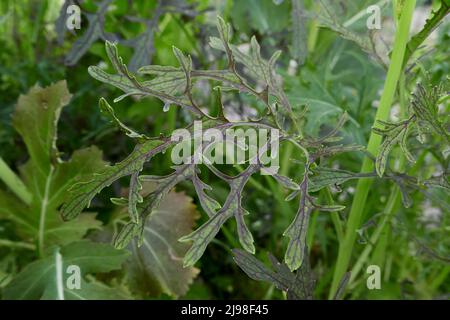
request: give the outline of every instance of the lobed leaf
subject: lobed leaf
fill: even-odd
[[[253,254],[255,250],[253,243],[253,238],[244,221],[243,216],[246,211],[242,208],[241,203],[242,192],[245,185],[252,175],[261,168],[257,165],[250,165],[242,173],[234,177],[226,177],[211,166],[211,169],[229,184],[230,191],[224,204],[221,209],[199,228],[190,234],[179,239],[182,242],[192,241],[193,245],[185,255],[184,262],[184,266],[192,266],[203,254],[207,246],[219,231],[222,225],[230,218],[234,216],[237,223],[239,240],[244,249]]]
[[[71,187],[70,193],[61,210],[61,213],[64,220],[70,220],[79,215],[84,208],[88,207],[92,199],[103,189],[122,177],[131,175],[142,170],[143,164],[156,154],[168,148],[170,142],[163,140],[150,140],[142,144],[138,144],[130,155],[123,161],[112,166],[106,166],[98,173],[94,175],[88,176],[84,179]]]
[[[268,282],[273,285],[278,289],[287,292],[287,298],[291,300],[308,300],[313,299],[315,280],[312,273],[306,248],[305,260],[300,269],[295,272],[290,271],[286,264],[280,262],[271,254],[269,254],[269,259],[272,265],[273,271],[267,267],[255,257],[244,250],[236,249],[232,249],[234,261],[252,280]]]

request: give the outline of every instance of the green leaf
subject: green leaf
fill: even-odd
[[[112,166],[105,166],[96,173],[86,177],[81,181],[73,185],[70,189],[70,193],[61,210],[64,220],[70,220],[78,216],[84,208],[88,207],[95,195],[115,181],[122,177],[131,175],[142,170],[143,164],[151,159],[156,154],[166,149],[169,145],[168,141],[159,140],[149,140],[142,144],[138,144],[130,155],[122,161]]]
[[[4,298],[9,299],[37,299],[46,298],[63,300],[66,299],[81,299],[85,298],[96,299],[124,298],[118,294],[114,294],[114,290],[83,281],[80,290],[74,289],[70,289],[67,285],[67,281],[71,273],[66,271],[69,266],[75,266],[79,267],[83,278],[88,274],[97,273],[103,273],[120,269],[122,265],[129,255],[127,252],[114,249],[111,245],[95,243],[88,241],[79,241],[60,248],[55,248],[53,253],[28,265],[8,284],[4,290]]]
[[[294,220],[291,224],[282,235],[289,237],[290,241],[287,249],[285,253],[285,262],[291,271],[298,269],[302,264],[304,257],[304,249],[306,245],[306,237],[308,229],[310,215],[312,211],[312,207],[301,205],[298,211]]]
[[[326,28],[339,34],[342,38],[350,41],[354,43],[360,47],[364,51],[370,54],[375,54],[376,56],[376,51],[374,45],[369,37],[363,36],[352,31],[345,27],[340,23],[335,11],[334,12],[335,7],[331,1],[323,2],[324,1],[319,1],[321,11],[320,12],[321,14],[317,17],[320,23]]]
[[[223,51],[227,54],[229,68],[237,75],[235,64],[236,61],[245,67],[245,71],[250,77],[254,81],[269,89],[269,94],[274,96],[285,110],[290,111],[291,107],[289,101],[284,93],[282,84],[274,69],[276,61],[282,52],[276,51],[268,61],[261,56],[259,43],[253,35],[249,44],[251,49],[249,53],[244,53],[235,45],[229,44],[231,30],[231,26],[225,23],[222,18],[218,17],[218,27],[220,38],[210,37],[210,46],[215,49]],[[248,89],[250,87],[240,75],[240,84]],[[257,94],[260,98],[264,96],[264,91]],[[241,89],[239,85],[236,85],[236,88]]]
[[[255,30],[262,34],[270,34],[285,31],[289,24],[289,2],[281,3],[281,0],[277,5],[271,0],[248,0],[246,1],[239,1],[233,2],[232,15],[233,23],[240,32],[241,33],[249,33]]]
[[[137,182],[131,183],[130,186],[129,194],[134,196],[128,198],[128,205],[130,217],[132,221],[125,225],[119,233],[115,236],[114,243],[115,247],[119,248],[125,248],[132,239],[137,236],[139,239],[139,246],[143,245],[145,226],[146,220],[158,209],[161,202],[176,185],[181,182],[192,178],[195,171],[195,165],[191,164],[176,166],[175,171],[167,176],[153,176],[143,175],[137,178],[138,171],[135,172]],[[151,182],[156,182],[156,186],[153,191],[142,196],[136,189],[135,183],[139,184],[142,182],[146,183]],[[142,197],[142,201],[136,201],[136,199],[140,198]]]
[[[162,89],[161,81],[158,77],[150,81],[139,82],[134,75],[129,72],[121,57],[119,55],[116,45],[106,41],[106,52],[117,74],[108,74],[100,68],[96,66],[90,66],[88,69],[89,74],[96,79],[102,82],[113,85],[125,92],[125,94],[115,99],[115,102],[119,101],[128,96],[132,95],[141,97],[150,96],[155,97],[161,100],[165,103],[169,103],[181,106],[199,115],[204,115],[186,96],[180,96],[173,92],[174,88],[178,89],[180,80],[178,74],[173,74],[175,83],[175,86],[170,89]],[[171,81],[167,74],[166,74],[164,79],[161,80],[164,82],[169,82]],[[141,69],[141,71],[145,71],[147,69]],[[183,78],[182,81],[187,82]]]
[[[141,223],[140,222],[140,218],[137,206],[138,206],[138,204],[143,202],[143,199],[140,193],[142,189],[142,187],[141,183],[139,179],[139,171],[132,173],[130,180],[129,194],[128,203],[128,212],[132,221],[137,224]]]
[[[299,190],[300,188],[298,184],[294,182],[291,178],[284,176],[283,176],[279,174],[276,174],[271,176],[284,187],[287,189],[294,190]]]
[[[173,47],[173,51],[185,75],[186,81],[186,85],[185,92],[189,92],[191,89],[191,73],[193,68],[191,56],[186,57],[179,49],[174,46]]]
[[[135,72],[141,67],[144,66],[149,65],[155,52],[154,41],[154,32],[156,31],[159,14],[155,14],[153,18],[150,20],[145,21],[146,26],[146,30],[133,39],[122,41],[121,43],[134,49],[133,54],[130,61],[128,65],[130,71]]]
[[[411,38],[407,45],[407,49],[405,53],[405,56],[403,60],[405,65],[408,62],[411,56],[422,44],[429,36],[440,24],[450,12],[450,4],[447,0],[443,0],[445,1],[440,1],[440,7],[436,12],[432,11],[431,16],[426,22],[421,31],[419,32]]]
[[[107,286],[100,282],[94,281],[87,282],[83,279],[81,279],[80,289],[74,290],[70,290],[64,287],[64,300],[121,300],[132,299],[125,292],[121,292],[116,288],[112,288]],[[41,299],[44,300],[60,300],[59,298],[57,289],[55,288],[56,282],[51,282],[47,287]]]
[[[121,122],[116,116],[114,110],[103,97],[99,101],[99,107],[101,112],[110,119],[112,123],[113,123],[122,131],[129,137],[132,138],[137,139],[138,142],[144,142],[144,141],[149,139],[146,135],[142,134],[140,134],[134,131]]]
[[[274,270],[272,270],[267,267],[255,257],[247,252],[239,249],[233,249],[233,258],[237,265],[253,280],[267,282],[274,285],[278,289],[287,292],[288,299],[293,300],[309,300],[313,298],[315,283],[314,277],[311,270],[307,252],[305,255],[305,260],[300,269],[295,272],[290,271],[286,264],[281,263],[271,254],[268,255]]]
[[[178,238],[187,233],[191,232],[198,217],[198,213],[190,198],[183,193],[179,193],[172,191],[162,200],[158,208],[146,221],[143,234],[143,245],[138,247],[135,241],[131,245],[133,254],[127,265],[132,288],[147,297],[149,293],[156,296],[163,292],[174,297],[183,296],[187,291],[191,283],[198,273],[198,269],[191,267],[183,268],[183,258],[190,245],[178,242]],[[145,184],[145,194],[152,187]]]
[[[330,212],[338,212],[343,210],[347,207],[340,205],[324,205],[314,204],[314,208],[321,211]]]
[[[306,244],[306,237],[308,229],[310,216],[313,207],[310,203],[308,192],[308,166],[306,166],[304,176],[301,184],[300,185],[300,194],[299,207],[296,216],[290,225],[282,235],[290,238],[287,250],[286,249],[284,260],[291,271],[297,270],[302,264],[304,256]]]
[[[385,171],[387,161],[389,154],[395,145],[399,144],[404,152],[407,159],[414,161],[414,159],[407,149],[406,143],[409,133],[411,125],[413,123],[413,118],[394,124],[386,122],[382,122],[386,129],[373,128],[373,131],[377,134],[383,135],[384,139],[380,147],[380,149],[376,158],[376,162],[375,166],[377,174],[382,177]]]
[[[440,135],[445,138],[448,143],[450,140],[450,135],[444,127],[442,123],[440,122],[438,113],[439,101],[446,93],[442,82],[440,85],[432,87],[426,87],[419,83],[415,93],[413,93],[413,99],[411,105],[412,110],[417,118],[423,122],[429,127],[434,130],[436,134]]]
[[[212,166],[209,167],[213,172],[229,184],[230,191],[224,204],[220,210],[198,229],[190,234],[179,239],[182,242],[192,241],[193,245],[185,255],[184,262],[184,266],[192,266],[201,258],[207,246],[219,231],[222,225],[230,218],[234,216],[237,222],[238,234],[240,242],[244,249],[251,253],[255,253],[255,248],[253,244],[253,238],[244,221],[244,216],[247,212],[241,205],[242,192],[245,185],[253,173],[257,172],[261,168],[257,165],[249,165],[242,173],[234,177],[229,177],[224,175]]]
[[[444,189],[450,190],[450,185],[448,177],[448,174],[441,174],[443,175],[433,177],[422,182],[425,186],[430,187],[436,187]]]
[[[306,18],[304,14],[304,5],[303,0],[293,0],[292,3],[291,15],[293,32],[292,33],[292,46],[293,58],[296,59],[299,65],[303,65],[306,59],[307,55],[307,30],[305,22]]]
[[[184,72],[181,67],[177,68],[170,66],[148,65],[150,66],[145,66],[139,69],[138,72],[145,75],[151,75],[155,77],[151,80],[144,82],[146,86],[158,91],[175,96],[181,95],[186,88],[186,77]]]
[[[288,275],[290,276],[286,277],[286,273],[282,273],[278,274],[268,268],[253,255],[243,250],[239,249],[232,249],[234,261],[251,279],[259,281],[264,281],[273,284],[277,288],[284,291],[288,291],[290,285],[294,282],[293,276],[288,269]]]
[[[30,157],[29,161],[20,168],[20,175],[25,185],[32,195],[32,202],[28,205],[20,204],[18,199],[11,197],[5,192],[0,192],[0,207],[4,208],[0,213],[8,219],[14,222],[18,233],[23,237],[38,243],[39,254],[44,254],[44,250],[53,243],[62,245],[83,238],[89,229],[100,228],[101,222],[96,220],[94,215],[83,215],[79,220],[66,224],[60,219],[57,208],[63,203],[69,186],[85,174],[91,174],[103,166],[102,154],[97,148],[93,147],[75,151],[70,161],[63,161],[59,159],[59,153],[56,147],[57,131],[57,123],[62,109],[69,101],[71,96],[67,89],[66,82],[62,81],[45,88],[33,87],[28,94],[20,96],[13,118],[14,126],[23,138]]]
[[[313,169],[314,175],[310,177],[308,188],[308,192],[315,192],[320,190],[325,187],[330,186],[337,186],[342,184],[349,180],[362,178],[372,176],[369,174],[364,174],[352,172],[344,170],[322,167],[319,166]]]
[[[127,247],[127,246],[132,240],[139,232],[140,225],[134,222],[128,222],[120,231],[120,232],[115,235],[113,242],[115,248],[119,249],[123,249]]]
[[[68,91],[66,81],[61,81],[53,85],[43,89],[37,85],[30,89],[27,95],[20,95],[16,109],[13,115],[13,122],[14,128],[18,131],[26,145],[29,155],[36,166],[45,176],[49,174],[51,163],[56,161],[58,156],[56,147],[57,131],[57,124],[62,108],[69,103],[72,96]]]
[[[187,164],[174,167],[175,171],[169,175],[160,177],[148,176],[141,176],[140,179],[142,182],[155,181],[157,182],[157,186],[154,191],[145,196],[142,205],[140,205],[140,215],[144,218],[150,215],[154,210],[158,208],[160,203],[165,196],[179,183],[183,181],[191,179],[195,171],[195,164]]]
[[[204,190],[211,190],[212,188],[208,185],[202,181],[200,179],[196,173],[192,176],[192,178],[191,179],[194,185],[195,190],[198,198],[203,209],[207,214],[210,217],[214,216],[217,211],[217,210],[221,208],[221,205],[214,199],[207,194]]]
[[[78,38],[73,45],[70,51],[67,55],[65,61],[66,65],[72,66],[76,64],[81,58],[90,48],[94,42],[101,38],[103,38],[105,33],[103,29],[103,25],[105,18],[105,14],[112,0],[104,0],[98,4],[98,10],[96,13],[92,14],[89,13],[85,14],[89,23],[88,22],[88,27],[81,37]]]

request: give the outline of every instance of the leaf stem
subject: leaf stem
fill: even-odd
[[[339,216],[339,212],[330,212],[331,217],[333,224],[335,228],[337,238],[340,245],[343,241],[344,235],[343,228],[341,220]],[[329,187],[324,188],[325,197],[329,205],[333,205],[335,203],[334,202],[333,198],[329,189]]]
[[[23,242],[19,242],[2,239],[0,239],[0,247],[3,247],[18,248],[31,250],[35,250],[36,248],[36,246],[32,244]]]
[[[46,180],[44,193],[43,197],[41,201],[40,216],[39,222],[38,241],[38,245],[39,255],[43,257],[44,251],[45,230],[46,222],[46,218],[48,206],[48,202],[51,182],[52,181],[54,168],[51,166]]]
[[[26,204],[29,205],[32,200],[32,194],[28,190],[21,180],[9,167],[0,156],[0,179],[5,183],[7,187],[9,187],[14,194]]]

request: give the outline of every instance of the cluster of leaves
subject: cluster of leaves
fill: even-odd
[[[334,298],[343,297],[345,287],[352,288],[352,297],[371,296],[356,286],[361,267],[368,262],[382,265],[386,259],[386,279],[398,275],[402,283],[415,278],[421,297],[431,297],[448,274],[446,241],[440,241],[448,225],[448,83],[436,84],[445,79],[448,36],[444,36],[434,53],[421,45],[449,11],[448,1],[444,1],[409,43],[404,62],[418,49],[428,54],[420,59],[426,64],[439,56],[442,63],[428,67],[433,73],[433,87],[421,78],[417,61],[405,67],[406,88],[419,81],[406,112],[402,112],[400,120],[384,121],[372,129],[373,107],[388,55],[376,50],[374,34],[358,23],[353,14],[373,3],[369,1],[228,1],[226,6],[210,1],[167,1],[141,2],[101,0],[65,1],[56,25],[60,43],[69,39],[65,30],[66,9],[71,3],[80,5],[84,14],[83,31],[70,49],[66,63],[79,66],[72,69],[71,88],[78,88],[70,107],[83,115],[75,100],[90,106],[98,84],[85,81],[85,67],[81,58],[89,53],[103,57],[94,43],[106,39],[106,52],[114,69],[112,74],[101,64],[88,68],[92,77],[107,85],[101,89],[124,91],[114,102],[132,103],[124,115],[122,107],[114,108],[102,97],[98,108],[115,127],[106,131],[103,125],[88,133],[112,160],[123,156],[125,140],[136,146],[124,160],[109,164],[102,160],[102,153],[95,147],[72,151],[93,141],[70,138],[70,133],[80,124],[66,126],[56,149],[56,127],[62,108],[72,98],[62,82],[44,89],[36,87],[19,99],[13,124],[28,149],[29,161],[19,168],[20,179],[0,160],[0,174],[9,190],[0,190],[0,287],[2,297],[33,299],[108,299],[157,296],[162,293],[175,297],[184,296],[200,270],[192,266],[209,250],[201,261],[202,279],[195,283],[193,292],[203,280],[213,287],[228,288],[224,264],[209,263],[221,255],[213,245],[240,247],[227,227],[237,225],[236,237],[244,250],[233,249],[234,262],[252,279],[269,283],[286,293],[289,299],[323,298],[333,266],[335,248],[345,230],[338,225],[345,220],[344,210],[351,202],[351,180],[377,179],[366,206],[374,212],[357,232],[362,252],[352,270],[343,277]],[[261,178],[256,173],[268,171],[262,164],[252,164],[247,167],[185,164],[175,166],[169,175],[151,175],[146,171],[167,173],[170,163],[164,155],[178,144],[167,135],[158,135],[162,127],[172,129],[201,119],[204,127],[225,131],[236,126],[281,130],[281,173]],[[197,17],[197,12],[211,7],[229,17],[239,34],[233,36],[229,25],[218,19],[219,37],[210,37],[210,49],[196,44],[209,30],[209,16]],[[193,43],[188,47],[182,39],[176,44],[185,51],[196,51],[192,58],[175,47],[173,59],[159,40],[174,43],[167,29],[168,22],[178,25],[176,36],[187,36]],[[153,107],[145,135],[130,128],[140,125],[128,116],[139,109],[137,104]],[[422,213],[437,202],[441,211],[439,228],[423,230]],[[377,154],[369,154],[351,140],[363,145],[370,130],[381,135],[383,142]],[[399,187],[405,208],[383,207],[390,183]],[[63,284],[70,280],[65,270],[72,265],[80,266],[82,273],[82,290],[72,290]],[[236,105],[257,110],[255,118],[230,121],[228,114]],[[202,225],[194,231],[198,214],[189,196],[173,191],[175,186],[189,192],[206,215],[200,219]],[[39,48],[52,43],[47,33],[34,51],[28,52],[40,65],[46,61]],[[374,172],[357,172],[364,154],[374,162]],[[123,138],[117,133],[112,141],[121,141],[113,148],[99,137],[108,136],[116,129],[124,132]],[[290,55],[275,53],[268,59],[263,58],[272,47],[291,49]],[[397,170],[400,152],[410,161],[411,168]],[[112,41],[133,49],[121,52],[128,62],[126,66]],[[2,147],[3,159],[22,162],[23,156],[16,157]],[[218,99],[201,99],[212,83]],[[303,66],[297,70],[284,70],[291,57]],[[268,247],[271,268],[266,266],[260,252]],[[16,41],[19,52],[26,52],[27,41]],[[247,285],[259,286],[250,282],[242,282],[243,291],[233,293],[247,295]],[[364,58],[359,49],[374,57],[381,65]],[[339,192],[339,205],[335,205],[330,191]],[[99,122],[90,113],[77,119]],[[417,260],[410,253],[413,247],[424,256]],[[396,292],[385,283],[382,296]],[[27,89],[35,77],[30,75],[21,86]],[[92,203],[99,214],[83,212]],[[47,73],[43,82],[63,77]],[[202,153],[207,154],[215,145],[205,144]],[[153,61],[161,65],[178,61],[178,66],[149,65]],[[77,81],[78,70],[82,70],[83,87]],[[43,1],[38,14],[42,16],[48,1]],[[333,222],[337,233],[329,232],[328,222]],[[284,262],[275,259],[286,248]],[[261,188],[259,181],[266,181],[271,190]],[[198,31],[193,21],[205,23]],[[240,39],[244,44],[233,44],[231,39]],[[330,215],[319,215],[317,211],[331,211]],[[391,232],[379,232],[385,224]],[[281,245],[283,232],[288,246]],[[158,25],[165,32],[163,36],[158,34]],[[52,22],[46,17],[45,28]],[[13,64],[5,62],[2,70]],[[335,127],[333,121],[342,114]],[[221,230],[227,241],[222,243]],[[250,39],[244,33],[257,35]],[[261,199],[262,192],[270,197]]]
[[[394,122],[378,121],[385,128],[373,128],[374,132],[380,135],[384,138],[377,157],[375,166],[377,174],[381,177],[385,174],[389,155],[393,148],[398,144],[401,148],[406,159],[414,164],[415,158],[408,149],[407,145],[409,137],[414,133],[420,143],[424,144],[427,139],[426,135],[432,133],[439,137],[441,153],[445,153],[449,146],[450,138],[447,127],[450,125],[447,122],[443,123],[439,113],[439,104],[449,99],[448,92],[445,88],[449,84],[448,80],[446,84],[442,83],[440,85],[429,88],[424,87],[422,84],[418,84],[417,90],[413,95],[409,110],[410,115],[407,119]],[[448,161],[444,155],[442,164],[443,172],[440,176],[433,177],[429,180],[422,181],[423,186],[429,186],[435,185],[448,189]],[[410,201],[405,196],[404,203],[406,207],[411,206]],[[394,179],[404,191],[403,182],[408,179],[401,181]],[[417,180],[413,178],[408,181],[409,186],[415,182],[418,186]]]
[[[281,52],[275,52],[269,60],[262,58],[259,45],[255,37],[250,40],[250,53],[244,53],[238,46],[231,44],[231,27],[219,17],[217,25],[220,38],[210,37],[210,46],[225,53],[228,63],[227,70],[195,70],[191,59],[174,46],[174,52],[180,67],[168,67],[155,65],[145,66],[138,70],[139,74],[153,76],[151,80],[141,80],[129,71],[119,56],[116,45],[106,42],[106,52],[117,74],[109,74],[95,66],[89,68],[89,73],[98,80],[113,85],[125,93],[113,101],[119,101],[128,96],[155,97],[164,102],[164,110],[170,105],[176,105],[189,111],[213,128],[221,130],[237,126],[247,126],[276,128],[282,132],[281,141],[294,144],[304,154],[304,174],[299,184],[287,177],[277,174],[273,176],[279,183],[292,192],[286,199],[291,200],[299,195],[298,211],[293,221],[283,234],[290,239],[284,258],[287,267],[296,275],[302,274],[302,270],[294,272],[304,264],[306,240],[310,217],[313,210],[337,212],[346,208],[339,205],[321,205],[310,193],[354,179],[383,176],[387,155],[394,145],[399,142],[409,159],[411,157],[405,146],[411,124],[422,121],[448,139],[446,131],[437,119],[437,103],[441,96],[438,90],[430,91],[420,87],[412,104],[413,116],[396,124],[383,122],[388,128],[376,131],[387,136],[376,160],[376,173],[356,173],[317,166],[317,162],[343,152],[364,150],[358,145],[339,145],[339,132],[348,117],[344,114],[335,128],[322,137],[315,138],[304,135],[298,123],[303,115],[294,115],[292,106],[283,89],[283,85],[275,71],[276,62]],[[209,217],[206,223],[192,233],[180,238],[181,242],[194,242],[184,257],[184,266],[191,266],[201,258],[207,246],[215,237],[224,223],[233,216],[236,221],[238,238],[243,248],[251,255],[255,252],[254,239],[244,220],[248,212],[242,206],[241,200],[244,187],[252,175],[264,168],[261,164],[250,165],[237,176],[227,176],[212,165],[207,165],[208,169],[228,184],[230,191],[222,206],[204,191],[212,188],[201,181],[198,175],[200,168],[195,164],[186,164],[174,167],[174,172],[166,176],[152,176],[140,175],[145,162],[175,145],[168,137],[149,138],[128,128],[115,116],[112,109],[103,98],[100,103],[103,110],[107,110],[115,124],[138,142],[134,152],[125,160],[100,172],[93,179],[76,184],[71,190],[71,196],[61,210],[65,220],[75,218],[89,203],[97,193],[121,177],[131,176],[129,197],[118,202],[128,205],[129,221],[115,237],[114,243],[117,248],[125,248],[134,237],[138,237],[138,244],[143,244],[145,222],[159,206],[160,202],[172,188],[183,181],[190,180],[193,184],[202,207]],[[244,122],[231,122],[225,117],[220,95],[221,90],[234,90],[252,96],[264,105],[267,116]],[[196,101],[194,92],[195,82],[202,79],[218,82],[220,113],[214,118]],[[418,183],[416,179],[403,174],[392,172],[384,178],[392,180],[401,187],[405,206],[411,205],[407,189]],[[139,193],[143,181],[157,182],[156,190],[142,198]],[[248,265],[240,263],[241,268],[248,271]],[[287,289],[281,285],[274,280],[277,287]],[[424,182],[422,186],[431,185]]]
[[[152,17],[148,18],[136,16],[125,15],[123,18],[127,23],[140,23],[145,25],[145,30],[133,38],[129,39],[125,39],[119,34],[107,32],[105,25],[108,11],[111,7],[113,0],[104,0],[97,4],[97,9],[93,14],[83,10],[82,13],[86,17],[88,24],[86,31],[74,42],[70,51],[65,58],[65,63],[69,66],[75,65],[98,39],[119,42],[123,45],[133,49],[133,55],[129,63],[129,70],[135,72],[139,67],[150,64],[155,51],[154,44],[154,34],[157,30],[158,22],[161,16],[168,13],[179,13],[186,16],[195,17],[197,14],[193,7],[183,0],[174,0],[166,1],[158,0],[153,8],[146,7],[138,9],[146,11],[152,11]],[[76,4],[79,5],[78,1],[70,0],[66,0],[61,8],[60,15],[56,22],[55,27],[58,33],[58,40],[61,45],[64,41],[65,35],[67,31],[66,23],[70,18],[68,11],[69,6]],[[129,13],[132,3],[124,4],[127,8],[124,11]]]
[[[14,127],[20,134],[26,145],[30,160],[20,168],[21,179],[17,177],[13,184],[21,186],[12,190],[16,190],[15,196],[6,190],[0,190],[0,218],[11,221],[17,234],[23,241],[23,248],[36,251],[39,259],[29,265],[2,285],[7,285],[4,289],[4,297],[10,299],[64,299],[121,298],[113,289],[92,281],[88,283],[83,280],[83,290],[70,290],[65,285],[68,276],[66,272],[68,266],[77,265],[82,268],[84,276],[96,272],[107,272],[118,269],[127,257],[127,252],[116,250],[108,245],[97,244],[83,239],[89,230],[100,228],[101,222],[95,219],[95,214],[87,214],[69,223],[62,221],[58,211],[69,188],[80,176],[93,174],[103,166],[102,153],[95,147],[88,148],[76,151],[68,162],[62,160],[56,146],[58,120],[62,109],[69,101],[71,96],[67,89],[65,80],[46,88],[33,87],[28,94],[20,97],[13,118]]]
[[[62,221],[58,210],[70,187],[79,180],[89,179],[106,166],[100,151],[95,146],[76,151],[69,160],[63,161],[57,147],[57,124],[63,107],[69,103],[71,96],[64,80],[46,88],[33,87],[27,95],[20,96],[13,119],[15,129],[19,132],[27,147],[30,160],[20,168],[21,178],[11,173],[11,179],[5,181],[10,190],[0,190],[0,219],[10,221],[15,234],[21,238],[7,243],[22,250],[30,250],[36,253],[34,260],[17,274],[13,270],[0,279],[4,299],[127,299],[131,297],[126,290],[119,287],[113,288],[95,278],[91,274],[106,273],[126,267],[128,287],[134,292],[157,294],[161,292],[176,296],[185,294],[189,284],[199,271],[194,268],[184,268],[181,261],[188,248],[177,241],[180,236],[192,230],[197,213],[189,197],[172,191],[162,203],[159,210],[147,221],[142,232],[143,247],[138,249],[135,244],[117,251],[112,245],[99,243],[109,236],[108,226],[102,227],[102,223],[94,213],[84,214],[69,222]],[[141,196],[136,186],[131,186],[130,190],[135,198],[135,204]],[[74,266],[80,271],[73,278],[68,270]],[[150,192],[151,186],[146,185],[141,192],[144,196]],[[115,226],[122,222],[120,214],[111,224]],[[174,229],[169,226],[174,223],[178,226]],[[73,286],[65,285],[72,280]]]
[[[261,57],[259,45],[255,38],[251,38],[251,51],[247,55],[231,43],[231,27],[219,17],[217,25],[220,38],[212,37],[210,43],[212,47],[225,52],[228,62],[228,70],[194,70],[190,58],[174,47],[174,53],[181,67],[145,66],[138,71],[143,75],[155,75],[152,80],[141,81],[134,75],[130,73],[118,54],[116,46],[107,41],[106,50],[117,74],[109,74],[95,66],[89,68],[89,72],[94,78],[120,88],[125,94],[115,99],[116,102],[130,95],[143,97],[148,96],[156,97],[168,104],[174,104],[190,111],[205,122],[211,128],[224,129],[242,125],[275,128],[281,130],[282,134],[281,140],[291,142],[304,153],[306,163],[304,178],[299,185],[287,177],[278,174],[272,175],[282,186],[293,191],[288,200],[300,195],[298,213],[284,234],[291,239],[284,259],[287,265],[293,271],[302,266],[309,218],[312,210],[333,211],[343,210],[343,206],[325,205],[317,204],[314,198],[309,193],[309,176],[312,172],[311,168],[318,159],[330,157],[343,152],[361,150],[359,146],[335,144],[341,139],[337,136],[346,119],[345,114],[336,128],[321,138],[305,137],[296,125],[299,118],[293,115],[291,105],[284,92],[279,77],[275,72],[275,63],[281,52],[277,52],[267,61]],[[199,179],[198,174],[199,168],[195,163],[176,166],[174,172],[166,176],[152,176],[140,175],[144,164],[157,154],[165,151],[175,142],[166,137],[148,138],[124,126],[114,115],[111,108],[103,98],[100,103],[103,109],[109,112],[115,124],[121,127],[129,137],[135,138],[138,143],[133,153],[120,163],[105,168],[89,179],[74,185],[62,209],[62,215],[65,220],[75,218],[90,202],[97,193],[121,177],[130,176],[130,190],[128,199],[121,199],[120,203],[127,203],[130,220],[115,237],[114,243],[117,248],[124,248],[136,235],[140,244],[144,242],[143,232],[146,219],[152,215],[168,192],[179,183],[186,180],[192,180],[203,210],[210,216],[209,220],[194,232],[181,238],[180,241],[190,241],[194,243],[184,257],[184,266],[190,266],[200,259],[207,246],[219,231],[221,227],[229,218],[234,217],[236,221],[240,243],[247,252],[254,253],[255,249],[252,236],[243,218],[249,213],[242,207],[241,200],[244,187],[252,175],[264,168],[261,164],[252,164],[236,176],[227,176],[212,165],[206,167],[228,184],[230,191],[222,206],[204,191],[211,188]],[[222,90],[230,89],[249,94],[265,104],[268,117],[245,122],[230,122],[224,117],[222,109],[218,117],[213,117],[205,112],[195,101],[193,91],[194,82],[201,78],[221,82]],[[157,183],[157,189],[141,199],[139,192],[142,181],[152,181]],[[255,82],[264,89],[260,92],[249,84]],[[238,70],[238,64],[244,68],[245,76]]]

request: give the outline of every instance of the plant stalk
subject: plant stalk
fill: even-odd
[[[26,204],[29,205],[32,200],[32,194],[28,190],[21,180],[9,167],[0,156],[0,178],[13,193]]]
[[[379,106],[375,118],[374,125],[376,125],[378,120],[388,120],[391,106],[393,102],[398,82],[402,72],[403,61],[409,36],[410,27],[415,7],[416,0],[409,0],[404,3],[400,20],[396,33],[392,56]],[[357,230],[360,226],[362,221],[365,205],[370,187],[372,183],[372,179],[361,179],[358,182],[354,198],[350,212],[346,228],[343,242],[340,244],[338,256],[329,296],[330,300],[334,297],[339,286],[339,282],[347,271],[350,261],[353,248],[357,235]],[[382,137],[372,132],[369,139],[367,151],[377,156],[382,139]],[[365,158],[361,170],[361,174],[373,171],[373,163],[369,158]]]

